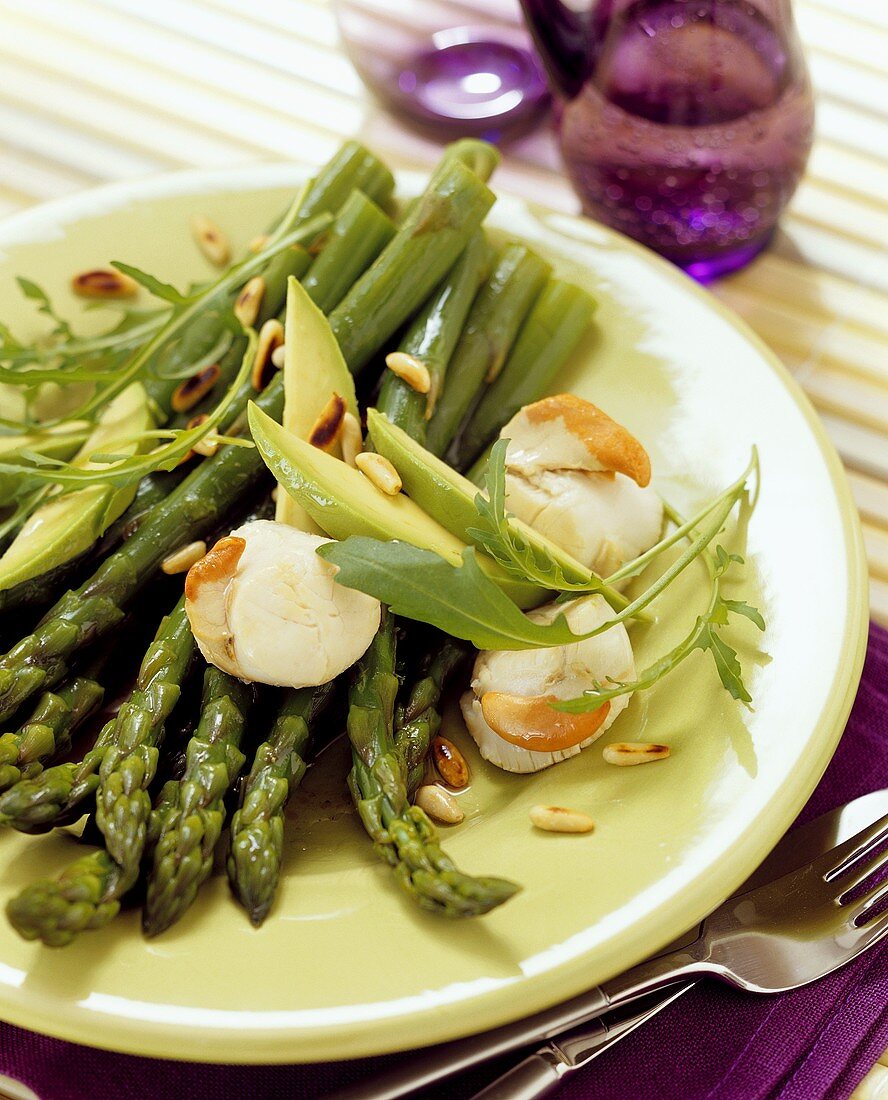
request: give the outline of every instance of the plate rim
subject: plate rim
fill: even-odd
[[[363,1057],[417,1048],[492,1028],[538,1011],[576,995],[590,986],[582,977],[582,955],[522,981],[518,1012],[512,984],[411,1017],[410,1030],[391,1027],[397,1016],[347,1023],[241,1031],[243,1042],[233,1043],[232,1028],[196,1027],[189,1029],[189,1050],[182,1051],[183,1025],[120,1017],[107,1013],[51,1015],[27,1004],[3,1004],[5,1021],[60,1039],[133,1055],[212,1063],[255,1064],[312,1062]],[[532,212],[593,226],[603,241],[631,251],[718,314],[748,342],[767,363],[802,414],[823,458],[839,510],[848,566],[846,581],[848,611],[839,647],[846,657],[838,663],[825,705],[811,731],[816,750],[786,776],[764,808],[721,854],[719,866],[734,869],[718,876],[720,897],[726,897],[757,866],[801,810],[831,760],[856,696],[865,657],[869,623],[868,574],[861,524],[843,465],[813,405],[787,368],[747,323],[717,297],[651,250],[606,225],[523,198],[505,187],[499,193],[521,202]],[[258,190],[290,185],[312,167],[307,161],[253,163],[222,168],[191,168],[105,184],[41,204],[0,221],[0,264],[8,247],[38,242],[34,232],[100,216],[127,204],[211,191]],[[682,928],[693,927],[712,909],[712,877],[700,876],[688,890],[672,895],[634,925],[636,940],[649,922],[674,925],[680,909]],[[392,157],[396,179],[421,176],[413,167],[404,168]],[[681,928],[661,940],[667,943]]]

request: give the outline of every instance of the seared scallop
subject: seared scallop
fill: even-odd
[[[629,695],[618,696],[596,710],[578,716],[556,711],[550,702],[577,697],[597,683],[613,680],[625,683],[635,678],[635,665],[629,637],[621,622],[594,637],[564,646],[518,651],[481,651],[475,662],[470,690],[460,701],[465,722],[483,757],[499,767],[512,772],[535,772],[577,754],[609,728],[628,704]],[[553,603],[527,613],[532,622],[550,623],[563,612],[572,631],[578,635],[596,629],[614,615],[603,596],[590,595],[562,604]]]
[[[662,503],[650,485],[651,471],[649,456],[636,438],[594,405],[571,394],[561,394],[523,407],[502,430],[501,437],[509,439],[506,461],[506,503],[508,510],[600,575],[608,575],[653,545],[659,538],[663,521]]]
[[[186,609],[197,644],[207,661],[240,679],[296,688],[321,685],[338,676],[364,654],[379,627],[381,610],[379,600],[336,583],[337,567],[317,556],[316,549],[330,540],[281,524],[263,520],[245,524],[217,543],[210,552],[189,570],[186,581]]]

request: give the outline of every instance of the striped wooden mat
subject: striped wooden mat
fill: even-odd
[[[339,46],[331,11],[321,0],[0,0],[0,217],[95,184],[190,166],[219,166],[271,158],[315,162],[329,156],[341,139],[357,133],[397,164],[429,164],[438,149],[405,129],[368,101],[365,91]],[[873,617],[888,625],[888,43],[888,5],[882,0],[796,0],[796,12],[818,94],[818,136],[809,169],[771,250],[746,270],[720,284],[715,292],[744,316],[796,375],[821,413],[847,469],[863,521],[870,566]],[[499,177],[503,187],[563,209],[576,210],[576,200],[559,173],[555,145],[549,132],[539,132],[511,147]],[[857,1095],[888,1097],[888,1069],[877,1068]],[[465,0],[464,6],[487,8],[513,0]]]

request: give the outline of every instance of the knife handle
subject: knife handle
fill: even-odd
[[[538,1100],[555,1094],[560,1087],[565,1064],[554,1050],[547,1047],[540,1050],[526,1058],[474,1096],[472,1100]]]

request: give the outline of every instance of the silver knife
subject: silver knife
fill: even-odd
[[[613,1010],[602,1014],[599,987],[543,1012],[487,1032],[407,1053],[388,1071],[371,1081],[337,1092],[337,1100],[396,1100],[500,1055],[555,1038],[583,1025],[582,1034],[572,1035],[572,1053],[585,1064],[691,989],[695,983],[685,980],[624,1007],[615,1018]],[[888,790],[880,790],[863,796],[788,833],[754,873],[734,893],[743,893],[799,868],[888,813]],[[663,955],[693,942],[699,936],[699,925],[659,952]],[[543,1057],[560,1057],[552,1052]]]

